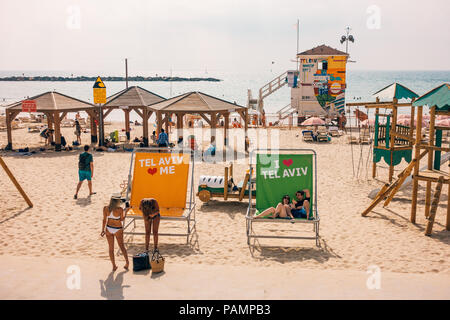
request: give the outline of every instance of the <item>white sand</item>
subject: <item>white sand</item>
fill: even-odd
[[[364,219],[360,214],[371,201],[367,196],[370,191],[381,186],[387,177],[387,165],[381,162],[377,180],[371,180],[371,163],[367,168],[368,147],[353,146],[354,159],[356,169],[362,153],[360,179],[353,178],[351,147],[346,142],[346,137],[335,139],[329,144],[308,144],[301,141],[298,130],[281,130],[282,147],[313,148],[318,153],[318,207],[321,218],[320,231],[322,248],[317,248],[312,240],[261,240],[254,250],[250,250],[246,242],[245,229],[245,214],[248,202],[212,201],[206,206],[197,199],[197,232],[189,246],[180,238],[160,237],[160,250],[167,258],[168,266],[181,264],[194,265],[236,266],[252,268],[265,267],[282,267],[292,271],[306,269],[325,270],[347,270],[365,272],[370,265],[378,265],[383,272],[410,273],[431,273],[440,275],[449,285],[450,263],[450,232],[445,230],[445,220],[448,189],[444,187],[431,238],[423,235],[426,222],[424,215],[424,188],[420,188],[417,225],[409,223],[411,188],[399,192],[388,208],[378,207]],[[89,200],[87,186],[83,186],[78,200],[73,200],[77,177],[78,151],[57,153],[52,152],[26,157],[13,156],[9,153],[4,154],[4,159],[34,203],[34,208],[29,209],[3,171],[0,169],[0,262],[8,256],[39,257],[44,260],[50,257],[90,259],[97,259],[109,271],[106,239],[100,238],[102,208],[108,201],[111,194],[119,191],[121,182],[127,178],[130,158],[130,153],[94,153],[95,170],[94,187],[97,194]],[[13,134],[16,147],[23,146],[28,139],[28,145],[39,143],[39,136],[16,129]],[[223,164],[203,164],[196,168],[195,183],[201,174],[223,175]],[[134,237],[133,242],[128,245],[130,255],[143,249],[143,237]],[[235,164],[235,177],[243,177],[248,164]],[[293,227],[288,224],[271,224],[265,228],[277,231]],[[73,140],[73,128],[64,128],[67,141]],[[6,133],[0,132],[0,146],[6,145]],[[162,233],[167,226],[163,220],[160,229]],[[396,170],[397,175],[404,166],[403,162]],[[131,136],[140,135],[139,128]],[[86,143],[89,137],[86,133],[83,138]],[[218,130],[218,142],[222,130]]]

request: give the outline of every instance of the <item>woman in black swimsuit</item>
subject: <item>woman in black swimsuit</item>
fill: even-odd
[[[160,220],[160,215],[158,202],[152,198],[143,198],[140,203],[140,209],[143,213],[145,224],[145,250],[148,251],[149,247],[150,238],[152,227],[153,226],[154,249],[157,250],[158,242],[158,232]]]

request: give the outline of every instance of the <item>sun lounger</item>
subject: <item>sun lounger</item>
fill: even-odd
[[[304,149],[285,149],[277,150],[266,149],[253,151],[250,156],[250,191],[251,193],[253,167],[252,162],[256,156],[256,183],[258,190],[256,197],[256,203],[253,204],[250,196],[246,217],[246,226],[247,242],[250,246],[250,238],[271,238],[294,239],[311,239],[316,240],[316,245],[319,246],[319,224],[320,220],[317,208],[317,158],[314,150]],[[255,216],[270,207],[276,207],[283,196],[287,194],[293,199],[295,199],[295,192],[300,189],[309,189],[311,197],[310,210],[308,214],[308,219],[289,219],[255,218]],[[293,223],[301,227],[307,224],[313,224],[313,236],[284,235],[264,234],[255,234],[254,227],[254,223]]]
[[[370,136],[370,132],[367,130],[363,130],[360,135],[359,142],[361,144],[370,144],[371,140]]]
[[[132,154],[126,199],[130,201],[131,208],[128,212],[124,225],[124,234],[146,234],[142,232],[135,232],[136,224],[136,220],[142,219],[142,213],[139,209],[140,202],[144,198],[153,198],[157,200],[159,205],[160,210],[161,220],[181,221],[186,223],[187,227],[185,233],[159,233],[160,236],[179,236],[186,237],[188,244],[190,236],[195,228],[195,202],[193,186],[194,160],[189,151],[175,150],[164,148],[149,148],[147,149],[135,149]],[[131,231],[126,230],[132,227]]]
[[[326,142],[330,141],[329,138],[328,132],[325,126],[319,126],[317,131],[316,140],[319,142]]]
[[[329,132],[332,137],[338,137],[340,136],[338,127],[329,127]]]
[[[314,141],[313,132],[314,131],[308,130],[303,130],[302,133],[303,137],[303,141],[310,142],[310,141]]]

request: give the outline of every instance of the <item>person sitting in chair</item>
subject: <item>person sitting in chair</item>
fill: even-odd
[[[255,216],[254,218],[262,218],[266,217],[275,218],[279,217],[282,218],[287,218],[294,219],[294,217],[291,212],[291,206],[290,199],[289,195],[285,195],[275,209],[273,206],[265,210],[260,214]]]
[[[310,193],[308,189],[303,189],[305,190],[300,190],[296,192],[296,200],[293,200],[292,204],[291,205],[291,211],[292,215],[296,218],[300,218],[309,219],[310,205]]]

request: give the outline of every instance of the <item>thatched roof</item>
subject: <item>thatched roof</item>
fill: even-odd
[[[59,111],[72,112],[83,111],[87,109],[96,108],[94,105],[84,101],[53,91],[54,92],[48,92],[28,98],[12,104],[6,107],[6,110],[22,110],[22,101],[27,100],[32,100],[36,101],[37,112],[50,111]]]
[[[132,86],[117,93],[107,98],[107,102],[103,107],[119,107],[123,106],[134,107],[145,107],[149,105],[157,103],[166,100],[162,97],[138,86]]]
[[[318,46],[300,53],[297,54],[299,55],[343,55],[348,56],[348,54],[344,52],[328,46],[323,44],[323,45]]]
[[[155,111],[172,112],[188,112],[192,113],[217,112],[225,111],[232,112],[238,109],[243,109],[244,107],[206,94],[201,92],[189,92],[149,106],[149,108]]]

